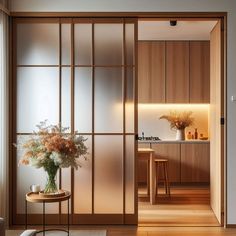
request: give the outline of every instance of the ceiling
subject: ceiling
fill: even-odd
[[[210,38],[210,33],[213,28],[217,22],[218,21],[177,21],[177,25],[175,26],[170,26],[170,22],[168,21],[142,21],[142,20],[138,22],[138,39],[141,40],[209,40]]]

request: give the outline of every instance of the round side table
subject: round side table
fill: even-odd
[[[27,203],[29,202],[34,203],[42,203],[43,205],[43,230],[37,231],[37,233],[43,233],[43,236],[45,236],[45,232],[48,231],[62,231],[67,233],[68,236],[69,234],[69,229],[70,225],[69,216],[69,200],[71,196],[71,192],[67,191],[62,190],[66,193],[62,196],[52,196],[48,197],[42,196],[38,193],[36,193],[30,192],[26,194],[25,203],[25,226],[26,230],[28,226],[27,220],[28,221],[27,217],[28,217],[27,207]],[[66,201],[68,202],[67,207],[68,207],[67,218],[67,230],[61,229],[45,229],[46,224],[45,219],[45,204],[48,203],[63,202],[61,201]]]

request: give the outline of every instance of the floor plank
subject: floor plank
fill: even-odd
[[[162,236],[235,236],[236,234],[236,228],[226,228],[226,229],[222,227],[146,227],[124,226],[89,226],[88,228],[91,230],[102,229],[106,229],[107,231],[107,236]],[[7,231],[7,235],[5,236],[19,236],[19,230],[10,230],[12,231]],[[78,227],[78,229],[84,229],[84,227]]]
[[[163,189],[160,189],[160,194],[157,198],[157,204],[151,205],[148,198],[145,194],[145,190],[143,187],[139,188],[139,194],[141,194],[139,198],[139,226],[220,226],[210,206],[210,192],[208,186],[175,186],[171,188],[171,197],[166,196]]]

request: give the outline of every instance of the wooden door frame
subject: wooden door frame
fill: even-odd
[[[226,106],[226,98],[227,72],[226,68],[227,62],[227,23],[227,12],[10,12],[10,46],[13,39],[13,18],[28,18],[26,17],[35,18],[56,18],[60,17],[69,18],[110,18],[135,18],[145,20],[175,20],[195,21],[220,20],[222,25],[222,32],[223,36],[222,45],[223,56],[221,65],[222,69],[222,75],[221,79],[222,85],[222,97],[221,97],[223,108],[223,115],[226,116],[227,107]],[[9,157],[9,177],[10,183],[9,198],[13,199],[13,188],[12,183],[15,174],[11,167],[13,163],[13,148],[11,143],[13,139],[13,134],[15,119],[13,114],[16,100],[15,102],[13,95],[16,89],[13,85],[14,71],[13,54],[14,50],[10,47],[10,84],[9,88],[10,100],[10,104],[12,104],[9,108]],[[226,175],[227,171],[227,164],[226,133],[227,123],[221,128],[223,129],[224,137],[222,137],[221,144],[223,149],[222,158],[223,167],[222,170],[221,177],[224,184],[224,189],[222,189],[222,193],[224,201],[224,214],[222,226],[227,224],[227,179]],[[138,135],[138,100],[137,69],[136,65],[135,73],[136,71],[136,83],[135,89],[136,93],[135,102],[135,131]],[[138,224],[138,205],[137,182],[137,158],[135,158],[136,161],[135,166],[135,215],[136,221]],[[13,226],[13,207],[10,203],[9,210],[10,226]],[[137,64],[137,41],[136,44],[135,64]],[[135,156],[137,157],[137,140],[135,146],[136,151]]]
[[[204,18],[199,12],[199,15],[195,13],[191,16],[191,13],[178,13],[182,16],[179,16],[175,12],[173,16],[169,16],[170,12],[165,15],[160,17],[142,17],[137,19],[149,21],[153,20],[160,21],[176,20],[193,21],[210,21],[215,20],[220,21],[221,27],[221,34],[222,39],[221,44],[221,55],[223,55],[221,58],[221,112],[221,116],[224,120],[221,129],[222,134],[221,135],[221,171],[220,175],[222,180],[221,195],[222,203],[221,222],[220,226],[224,226],[227,227],[227,174],[226,176],[227,170],[227,145],[226,147],[227,139],[227,134],[226,136],[227,128],[226,116],[227,112],[227,105],[226,101],[227,93],[227,86],[226,88],[227,82],[227,41],[227,13],[216,13],[216,15],[211,13],[204,13]],[[136,186],[138,181],[136,177]],[[219,122],[223,122],[220,119]]]

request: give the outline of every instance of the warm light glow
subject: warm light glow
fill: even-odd
[[[153,109],[151,110],[162,109],[172,110],[181,109],[186,109],[191,110],[198,109],[196,110],[203,109],[209,109],[210,105],[211,104],[168,104],[158,104],[146,103],[148,104],[143,103],[139,103],[138,106],[138,108],[145,109]]]

